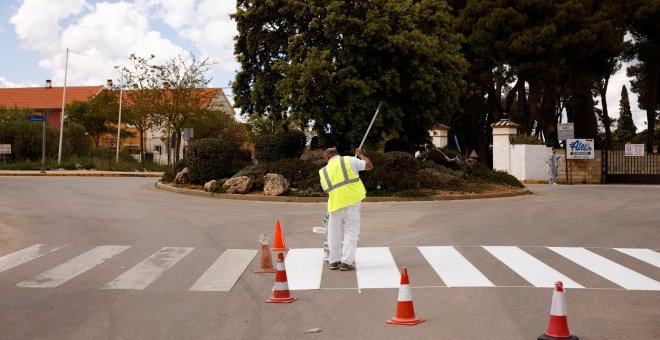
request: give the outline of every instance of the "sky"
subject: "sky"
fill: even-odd
[[[233,103],[233,96],[229,87],[239,66],[233,54],[233,38],[237,33],[235,22],[228,16],[235,11],[235,0],[134,0],[112,1],[78,0],[0,0],[0,87],[36,87],[45,85],[45,79],[51,79],[54,86],[63,86],[66,65],[67,73],[67,86],[102,85],[109,79],[118,82],[121,76],[114,66],[130,66],[128,58],[132,53],[144,57],[154,54],[158,63],[180,56],[188,56],[191,52],[199,61],[208,58],[217,63],[206,76],[212,78],[210,86],[222,88]],[[629,92],[634,121],[639,131],[646,129],[645,113],[637,107],[637,96],[630,91],[630,80],[625,76],[625,66],[610,79],[607,96],[608,110],[611,117],[617,118],[619,114],[619,103],[622,84],[626,85]],[[69,51],[68,66],[65,60],[67,47]]]

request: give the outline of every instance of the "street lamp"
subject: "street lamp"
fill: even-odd
[[[66,50],[65,68],[64,83],[63,91],[62,104],[60,122],[60,133],[59,137],[58,158],[58,164],[62,163],[61,162],[62,150],[63,132],[63,128],[65,111],[66,89],[68,69],[68,60],[69,52],[71,52],[89,57],[89,55],[73,51],[68,48]]]

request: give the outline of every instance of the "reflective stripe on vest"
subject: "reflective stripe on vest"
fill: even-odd
[[[327,188],[323,188],[325,193],[329,193],[334,190],[342,186],[360,181],[359,177],[351,179],[349,177],[345,162],[344,157],[341,157],[339,161],[341,166],[342,172],[345,180],[336,184],[331,184],[331,183],[327,169],[327,166],[322,168],[322,172],[325,180],[328,186]]]

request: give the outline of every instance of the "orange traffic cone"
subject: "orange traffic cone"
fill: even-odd
[[[410,289],[407,268],[403,266],[402,270],[400,286],[397,305],[396,316],[386,321],[387,324],[410,325],[415,325],[425,321],[424,319],[416,318],[412,298],[411,290]]]
[[[272,260],[271,253],[268,246],[268,242],[266,234],[260,234],[260,240],[262,244],[262,248],[261,259],[260,267],[254,273],[272,273],[276,272],[273,266]]]
[[[537,340],[554,340],[561,339],[578,340],[578,337],[570,334],[567,321],[563,284],[560,280],[555,283],[555,289],[553,293],[549,324],[547,330],[544,335],[539,336]]]
[[[274,243],[272,248],[270,249],[273,251],[286,251],[289,249],[285,246],[284,242],[281,229],[280,222],[281,221],[277,220],[274,239]]]
[[[283,253],[279,252],[276,265],[276,273],[275,282],[273,290],[273,296],[266,301],[269,303],[290,303],[296,300],[296,299],[290,296],[287,279]]]

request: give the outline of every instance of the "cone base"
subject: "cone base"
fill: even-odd
[[[274,269],[258,269],[253,272],[257,273],[274,273],[277,271]]]
[[[416,325],[425,321],[425,320],[420,318],[414,319],[403,319],[395,317],[392,318],[386,321],[387,324],[406,325]]]
[[[291,297],[283,298],[279,298],[271,297],[265,302],[270,303],[290,303],[295,301],[296,299],[297,298]]]
[[[568,337],[554,337],[544,334],[540,336],[539,335],[538,340],[579,340],[579,338],[577,336],[571,335]]]

